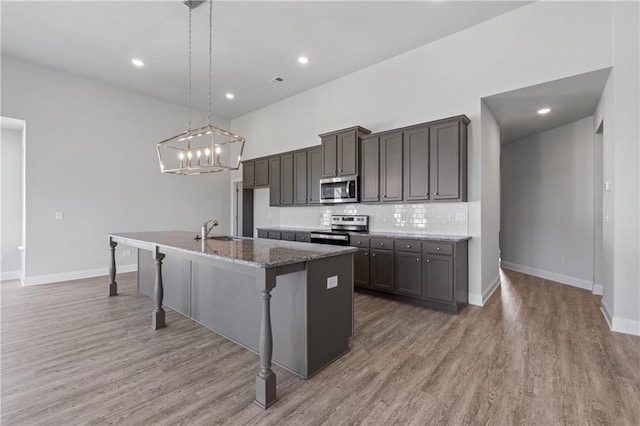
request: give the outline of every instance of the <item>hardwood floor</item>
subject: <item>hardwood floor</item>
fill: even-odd
[[[277,368],[279,401],[265,412],[252,403],[259,357],[171,310],[167,310],[168,328],[156,331],[149,328],[153,301],[136,293],[135,274],[119,275],[120,296],[108,298],[106,277],[40,286],[22,288],[15,282],[1,283],[1,420],[3,425],[49,425],[117,423],[132,424],[420,424],[448,423],[453,424],[640,424],[640,338],[609,332],[599,308],[599,298],[589,292],[506,270],[502,276],[502,285],[484,308],[469,306],[458,317],[361,294],[356,295],[356,332],[350,353],[307,382]]]

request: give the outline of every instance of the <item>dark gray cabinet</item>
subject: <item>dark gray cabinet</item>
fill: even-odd
[[[322,154],[321,147],[317,147],[307,150],[307,190],[308,204],[320,204],[320,184],[319,182],[322,176]]]
[[[322,163],[322,175],[326,177],[347,176],[358,174],[359,150],[359,145],[360,137],[370,133],[370,131],[361,127],[357,126],[350,128],[320,135],[321,139]]]
[[[295,232],[289,231],[282,231],[281,234],[281,240],[290,241],[294,241],[296,240],[296,236]]]
[[[299,242],[310,242],[310,233],[306,232],[296,232],[295,235],[295,240]]]
[[[453,258],[448,256],[436,255],[425,255],[424,264],[424,271],[422,285],[425,298],[450,303],[454,303],[454,288],[453,281],[454,277],[453,264]]]
[[[370,250],[367,248],[359,248],[358,251],[354,255],[354,285],[357,287],[361,287],[368,288],[370,279],[369,280],[370,272]]]
[[[380,166],[379,141],[379,137],[364,137],[361,143],[361,171],[360,175],[361,201],[366,202],[375,202],[380,201]]]
[[[269,159],[264,158],[262,159],[252,160],[243,162],[243,187],[248,189],[256,187],[264,187],[269,185],[269,175],[268,171]]]
[[[430,125],[430,187],[432,200],[459,200],[466,201],[466,124],[459,120]]]
[[[422,294],[422,261],[420,253],[402,252],[396,252],[395,267],[397,272],[396,279],[396,286],[398,294],[420,297]]]
[[[425,201],[430,199],[429,172],[429,126],[423,126],[405,131],[403,136],[404,142],[403,146],[404,160],[404,165],[403,169],[404,175],[403,180],[404,200],[409,201]]]
[[[290,154],[286,155],[281,155],[281,185],[280,189],[281,197],[281,206],[286,205],[293,205],[293,190],[294,186],[293,184],[294,178],[293,155]]]
[[[403,196],[402,185],[402,132],[387,134],[380,137],[380,186],[383,202],[401,201]]]
[[[371,288],[388,292],[393,292],[394,288],[394,254],[392,250],[376,249],[371,249],[370,260],[370,286]]]
[[[270,206],[281,206],[281,160],[279,156],[277,157],[273,157],[269,159],[269,178],[270,192],[269,196],[270,202]]]
[[[308,188],[307,181],[308,177],[307,168],[307,152],[304,151],[293,153],[293,204],[307,204],[308,200],[308,193],[307,195]]]
[[[253,188],[255,183],[255,165],[254,161],[246,161],[242,163],[243,165],[243,188]]]

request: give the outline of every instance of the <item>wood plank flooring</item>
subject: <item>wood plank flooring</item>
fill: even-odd
[[[107,298],[107,277],[24,288],[13,282],[1,283],[0,419],[3,425],[129,424],[134,425],[161,424],[363,424],[378,425],[401,424],[583,424],[640,425],[640,338],[610,332],[599,310],[599,298],[583,290],[504,270],[500,287],[484,308],[469,306],[458,317],[357,293],[355,303],[356,332],[350,353],[307,382],[277,367],[279,401],[266,412],[253,404],[254,382],[259,357],[173,311],[167,310],[168,328],[156,331],[149,328],[153,301],[136,293],[135,273],[118,276],[120,296]]]

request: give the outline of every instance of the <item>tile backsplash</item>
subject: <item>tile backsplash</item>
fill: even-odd
[[[331,214],[355,214],[368,215],[370,219],[370,231],[410,232],[414,233],[460,235],[468,235],[468,203],[462,202],[454,203],[396,204],[373,205],[369,204],[348,204],[332,206],[292,207],[279,207],[278,223],[269,223],[273,226],[312,227],[329,228]],[[254,200],[255,216],[261,211],[269,209],[267,199],[265,207],[263,199],[259,205]]]

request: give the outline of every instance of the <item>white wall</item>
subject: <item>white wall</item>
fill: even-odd
[[[198,231],[203,220],[219,218],[221,231],[229,232],[229,205],[230,193],[229,174],[223,173],[188,177],[160,174],[155,143],[186,130],[187,108],[89,80],[79,76],[26,62],[12,57],[2,56],[2,114],[26,120],[26,283],[37,283],[105,273],[108,259],[107,232],[183,229]],[[136,264],[136,257],[121,258],[122,250],[118,250],[118,265]],[[194,115],[194,123],[205,122],[205,114]],[[216,124],[229,128],[228,120],[214,119]],[[55,211],[64,211],[64,220],[55,220]]]
[[[22,242],[22,131],[2,128],[0,140],[0,193],[1,197],[0,204],[0,236],[2,261],[0,265],[0,277],[3,279],[18,278],[21,267],[21,253],[18,249]]]
[[[481,215],[482,285],[481,294],[470,294],[469,297],[480,298],[476,304],[484,305],[499,283],[499,269],[498,260],[500,255],[499,238],[501,210],[500,175],[500,159],[501,149],[500,126],[486,104],[482,101],[481,110],[481,138],[482,148],[481,153],[482,163],[481,182],[482,186],[481,199]]]
[[[233,120],[231,126],[233,131],[247,138],[246,159],[319,144],[318,134],[359,124],[375,132],[465,113],[471,119],[468,148],[469,180],[468,228],[471,236],[469,266],[470,294],[480,295],[492,283],[483,283],[482,266],[498,263],[494,251],[482,253],[480,235],[497,228],[498,216],[481,220],[481,199],[495,199],[500,186],[491,180],[481,187],[481,172],[483,167],[480,118],[482,97],[611,66],[613,62],[613,3],[536,2],[455,34]]]
[[[522,139],[507,144],[502,147],[502,188],[501,255],[504,266],[550,279],[591,290],[593,282],[594,219],[593,214],[593,145],[594,141],[593,116]]]

